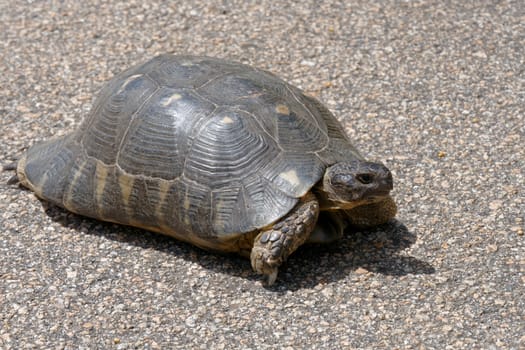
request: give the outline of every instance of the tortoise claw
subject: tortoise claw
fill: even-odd
[[[251,262],[253,270],[259,274],[261,274],[264,276],[263,283],[268,286],[272,285],[276,280],[278,273],[278,266],[280,265],[280,261],[273,260],[271,257],[266,254],[267,252],[259,247],[253,247],[251,255]]]
[[[8,179],[7,184],[8,185],[13,185],[19,183],[19,179],[17,175],[16,174],[14,175]]]
[[[274,284],[277,278],[278,273],[278,269],[276,267],[270,274],[266,275],[265,276],[265,285],[270,286]]]

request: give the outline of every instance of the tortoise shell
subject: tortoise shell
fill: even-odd
[[[162,55],[118,74],[102,89],[89,115],[75,132],[31,147],[18,164],[20,181],[41,197],[78,214],[164,233],[206,248],[233,250],[220,246],[219,242],[268,226],[287,214],[310,189],[321,180],[327,166],[340,161],[350,161],[362,158],[350,143],[337,119],[316,100],[270,73],[238,63],[207,57]]]

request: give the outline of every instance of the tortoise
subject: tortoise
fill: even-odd
[[[252,267],[269,286],[275,282],[279,266],[303,243],[329,243],[341,238],[347,226],[367,227],[385,223],[396,215],[396,206],[390,194],[393,187],[392,173],[382,164],[365,160],[350,142],[341,125],[331,112],[317,100],[268,72],[239,63],[209,57],[163,54],[118,74],[103,87],[87,117],[74,132],[31,146],[10,169],[16,170],[14,181],[31,190],[40,198],[78,214],[106,221],[133,226],[168,235],[208,250],[237,253],[250,258]]]

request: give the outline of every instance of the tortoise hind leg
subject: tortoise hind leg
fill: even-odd
[[[16,161],[14,162],[2,165],[2,171],[16,171],[18,163],[18,161]],[[7,183],[8,185],[12,185],[18,183],[19,181],[19,179],[16,173],[8,179]]]
[[[307,240],[314,228],[319,214],[319,205],[317,200],[313,194],[307,194],[292,210],[289,214],[266,230],[262,230],[255,239],[251,253],[251,263],[253,268],[256,272],[265,276],[266,284],[271,285],[275,282],[277,275],[279,266],[301,245]]]
[[[13,171],[17,169],[18,161],[14,161],[14,162],[2,165],[2,171]]]

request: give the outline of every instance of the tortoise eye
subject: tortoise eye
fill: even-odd
[[[367,173],[362,173],[364,174],[358,174],[356,177],[357,180],[363,184],[369,184],[373,182],[373,177],[372,175]]]

